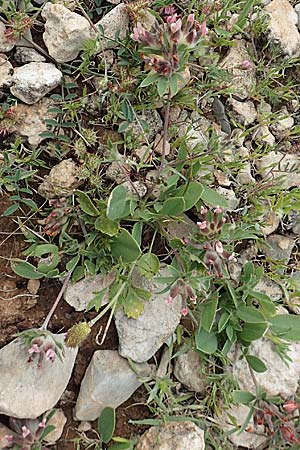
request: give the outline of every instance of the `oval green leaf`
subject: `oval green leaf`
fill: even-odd
[[[105,407],[100,415],[98,419],[98,430],[101,437],[104,443],[108,443],[111,439],[113,435],[115,428],[115,409],[111,407]]]
[[[210,354],[214,354],[218,347],[218,341],[216,336],[214,333],[210,333],[206,331],[202,328],[195,336],[196,345],[197,349],[205,353]]]
[[[149,279],[154,277],[157,273],[159,269],[160,265],[158,257],[154,254],[152,253],[148,253],[143,255],[142,256],[138,262],[138,268],[141,274],[142,275]]]
[[[136,241],[129,232],[125,229],[121,229],[121,233],[113,239],[111,246],[112,255],[116,258],[121,257],[124,262],[133,262],[139,257],[141,253],[141,249]]]
[[[251,355],[247,355],[246,358],[246,359],[250,366],[255,372],[262,373],[266,371],[267,371],[267,367],[265,363],[259,358],[255,356]]]

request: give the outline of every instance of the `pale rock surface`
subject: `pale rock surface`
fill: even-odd
[[[92,429],[92,426],[90,422],[88,421],[81,421],[79,425],[77,427],[78,431],[83,432],[84,432],[88,431]]]
[[[94,276],[87,277],[77,282],[69,284],[64,294],[64,300],[77,311],[85,311],[90,301],[95,297],[96,293],[104,289],[109,287],[115,279],[115,275],[112,273],[104,274],[98,274]],[[102,305],[108,304],[108,292],[106,292],[102,300]]]
[[[209,129],[212,124],[209,120],[202,116],[197,112],[191,115],[191,118],[186,120],[180,124],[177,131],[178,135],[177,137],[181,137],[185,136],[186,138],[188,148],[192,151],[197,145],[206,147],[209,139]]]
[[[62,74],[52,63],[38,62],[32,62],[14,69],[13,81],[13,85],[10,89],[11,93],[26,104],[33,104],[37,102],[48,93],[60,84],[62,78]]]
[[[148,190],[146,185],[141,181],[137,181],[139,180],[131,182],[130,181],[126,181],[121,184],[123,185],[128,192],[130,196],[137,199],[142,198],[146,195]]]
[[[230,87],[234,88],[235,92],[234,93],[242,100],[246,99],[250,93],[254,83],[255,77],[254,78],[255,69],[246,48],[246,44],[245,40],[236,40],[232,43],[234,44],[230,49],[228,55],[224,59],[219,65],[220,68],[227,70],[230,75],[230,80],[228,83]],[[241,68],[242,63],[246,60],[251,62],[252,66],[249,70],[245,70]]]
[[[167,229],[168,235],[168,239],[177,238],[181,239],[186,238],[195,233],[198,229],[197,225],[186,215],[184,213],[182,216],[175,220],[172,219],[163,221],[163,226]]]
[[[109,350],[97,350],[94,354],[83,379],[81,385],[75,408],[75,412],[74,416],[76,420],[93,420],[98,418],[104,408],[108,406],[116,408],[127,400],[136,390],[142,383],[136,374],[131,368],[126,360],[120,356],[117,351]],[[150,375],[152,368],[147,364],[135,364],[137,371],[141,377]]]
[[[0,52],[4,52],[5,53],[10,51],[14,48],[16,41],[14,40],[8,39],[5,35],[6,27],[4,23],[2,22],[0,22]]]
[[[229,435],[228,438],[235,446],[240,447],[252,449],[258,449],[262,445],[268,441],[268,437],[264,433],[264,426],[258,426],[258,427],[256,432],[249,432],[245,431],[241,433],[237,431]],[[245,405],[238,405],[226,410],[218,420],[223,432],[228,432],[236,428],[236,427],[232,422],[229,416],[234,417],[237,423],[237,425],[241,427],[244,423],[246,419],[249,412],[249,408]],[[254,429],[253,418],[251,418],[248,427]]]
[[[64,413],[62,409],[57,409],[53,416],[51,417],[47,423],[47,425],[51,425],[55,427],[55,429],[48,434],[46,436],[44,440],[48,443],[53,444],[58,441],[58,440],[61,436],[63,432],[64,427],[67,421],[67,418]]]
[[[201,374],[201,370],[202,370],[204,366],[200,358],[200,354],[195,351],[191,349],[185,353],[178,356],[175,361],[174,374],[178,381],[179,381],[190,390],[195,392],[204,394],[207,386],[207,381],[205,381],[205,374]]]
[[[294,120],[293,118],[288,112],[286,107],[283,107],[281,111],[281,116],[282,118],[277,121],[270,126],[270,128],[272,132],[277,138],[282,139],[283,139],[289,136],[291,130],[294,124]]]
[[[41,283],[40,280],[36,279],[29,279],[27,285],[27,289],[30,294],[35,295],[38,293],[40,286]]]
[[[297,14],[288,0],[274,0],[264,8],[270,19],[268,26],[271,38],[275,41],[279,43],[283,51],[290,56],[300,55],[300,35],[297,28],[298,18]]]
[[[43,7],[42,16],[46,20],[45,27],[45,31],[43,35],[43,39],[46,46],[51,57],[55,59],[57,62],[62,63],[74,60],[82,49],[86,41],[95,37],[95,32],[92,28],[88,20],[83,16],[71,11],[59,3],[53,4],[49,2]]]
[[[240,201],[236,196],[235,192],[231,189],[227,189],[222,187],[219,187],[215,190],[224,197],[227,202],[227,205],[229,205],[225,208],[224,209],[228,211],[232,211],[236,209],[239,205]]]
[[[261,144],[265,144],[270,146],[274,146],[275,142],[275,138],[271,132],[270,131],[267,125],[260,124],[256,130],[253,135],[253,139],[257,142]]]
[[[245,126],[252,124],[256,119],[257,118],[257,114],[255,106],[253,102],[249,101],[241,102],[232,98],[227,101],[232,108],[233,115],[236,121],[239,123],[243,124]]]
[[[136,362],[144,362],[151,358],[167,339],[172,335],[180,321],[181,317],[182,300],[180,296],[176,297],[170,305],[166,302],[169,292],[159,293],[164,290],[164,285],[155,281],[155,279],[150,280],[143,277],[137,271],[133,277],[133,284],[149,291],[152,292],[152,297],[144,303],[144,309],[137,319],[128,318],[121,308],[115,312],[115,323],[119,339],[119,351],[120,355],[126,358],[130,358]],[[166,277],[169,276],[169,271],[166,267],[161,269],[158,276]]]
[[[27,105],[19,103],[16,107],[16,111],[20,114],[21,119],[15,127],[14,132],[19,134],[20,136],[25,137],[30,145],[35,146],[39,145],[45,138],[40,134],[47,131],[47,126],[44,120],[47,119],[52,119],[57,115],[54,113],[48,113],[49,108],[54,107],[54,102],[50,99],[46,98],[42,98],[40,101],[33,105]]]
[[[264,156],[256,162],[257,168],[260,170],[261,174],[265,180],[276,180],[283,188],[300,187],[300,157],[296,155],[292,154],[284,154],[280,152],[271,151],[271,152]]]
[[[273,234],[268,236],[266,240],[267,245],[265,245],[263,249],[265,256],[273,260],[281,261],[287,263],[290,258],[292,250],[295,244],[295,239],[289,236],[285,236],[277,234]]]
[[[188,421],[183,422],[170,422],[163,426],[158,426],[152,427],[142,435],[136,447],[136,450],[205,450],[204,431],[192,422]]]
[[[161,134],[157,134],[157,135],[154,142],[153,147],[154,152],[159,155],[162,155],[163,151],[163,137]],[[167,141],[166,140],[165,147],[165,156],[168,156],[170,153],[171,147],[169,142]]]
[[[281,287],[271,279],[266,277],[262,277],[255,287],[254,286],[253,291],[265,294],[269,296],[271,300],[275,302],[281,299],[283,295],[283,293]]]
[[[115,41],[115,37],[117,32],[119,33],[119,39],[121,40],[125,38],[127,31],[129,31],[129,17],[125,3],[120,3],[110,11],[96,24],[96,28],[102,27],[103,29],[104,36],[100,38],[99,48],[99,52],[108,49],[114,49],[119,47],[119,43]]]
[[[72,159],[68,159],[62,161],[51,169],[48,176],[46,176],[44,180],[38,189],[39,194],[45,198],[50,199],[63,197],[68,196],[72,194],[74,190],[84,183],[84,180],[79,180],[80,169]]]
[[[267,236],[276,231],[279,225],[282,218],[282,214],[270,210],[267,204],[266,205],[266,212],[267,213],[263,214],[262,219],[260,223],[260,228],[262,233]]]
[[[255,373],[258,383],[268,396],[276,396],[280,395],[283,399],[293,396],[296,392],[300,376],[300,343],[294,342],[289,343],[288,356],[290,360],[288,363],[288,367],[279,355],[275,350],[274,345],[270,339],[262,338],[252,342],[249,347],[249,354],[260,358],[266,365],[268,369],[262,373]],[[245,358],[239,359],[241,353],[239,349],[232,367],[228,370],[237,381],[240,389],[249,391],[255,394],[256,389],[250,374],[248,364]]]
[[[65,352],[62,362],[57,356],[53,362],[44,360],[41,368],[37,368],[37,361],[34,359],[32,363],[28,363],[28,352],[18,337],[0,350],[0,413],[18,418],[35,418],[54,407],[64,392],[71,376],[77,353],[77,349],[72,349],[64,346],[64,335],[53,335],[56,340],[63,344]]]
[[[27,47],[18,46],[15,51],[14,56],[15,61],[20,64],[26,64],[32,62],[44,62],[46,61],[45,57],[36,51],[35,49]]]
[[[113,181],[118,184],[122,184],[122,183],[127,181],[126,172],[130,168],[128,164],[127,165],[121,162],[114,161],[107,167],[105,175],[105,177]]]
[[[243,166],[239,171],[237,175],[237,182],[243,185],[248,184],[254,184],[256,179],[252,176],[251,171],[251,165],[249,161],[250,154],[248,148],[242,146],[237,149],[237,153],[238,153],[241,160],[243,160]]]
[[[0,88],[6,88],[11,86],[12,85],[13,67],[6,56],[7,55],[0,54]]]

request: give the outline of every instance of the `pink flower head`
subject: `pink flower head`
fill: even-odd
[[[22,435],[24,439],[30,434],[30,431],[24,424],[21,429],[22,429]]]
[[[195,15],[193,14],[189,14],[187,18],[187,22],[188,22],[193,25],[195,20]]]
[[[247,70],[251,69],[252,65],[250,61],[248,60],[244,60],[241,65],[241,68],[245,70]]]
[[[184,316],[187,316],[188,312],[188,309],[185,307],[184,306],[181,310],[181,314]]]
[[[293,425],[289,423],[286,423],[286,424],[279,427],[283,438],[286,442],[299,444],[300,442],[296,435],[296,431]]]
[[[147,37],[147,32],[140,22],[138,22],[133,30],[133,39],[137,42],[143,43],[144,41]]]
[[[51,348],[49,348],[46,352],[46,360],[48,360],[52,362],[53,363],[55,359],[55,353],[53,349]]]
[[[175,7],[173,5],[169,5],[164,8],[164,13],[167,15],[173,15],[176,11]]]
[[[220,206],[218,204],[214,211],[216,214],[222,213],[223,212],[222,208],[218,207]]]
[[[171,15],[166,18],[166,22],[170,24],[174,23],[178,20],[179,20],[178,14],[176,13],[175,13]]]
[[[198,226],[200,230],[203,230],[207,228],[207,221],[203,221],[201,222],[197,222],[197,226]]]
[[[5,438],[9,444],[13,443],[14,437],[11,435],[6,435]]]
[[[222,254],[223,254],[223,246],[221,242],[220,241],[216,241],[215,245],[215,249],[217,253]]]
[[[175,22],[170,24],[170,28],[173,34],[174,34],[181,29],[182,25],[182,21],[180,18]]]
[[[202,214],[206,214],[208,212],[207,208],[202,205],[200,209],[200,213]]]
[[[166,300],[166,303],[169,305],[173,304],[173,297],[170,295],[169,295]]]
[[[201,23],[200,26],[199,30],[200,34],[201,37],[202,35],[202,37],[208,34],[208,29],[206,25],[206,21],[205,21]]]
[[[299,408],[299,405],[293,400],[287,400],[283,405],[283,407],[288,414],[291,414]]]
[[[196,304],[197,300],[197,297],[196,296],[192,296],[191,298],[190,296],[190,301],[194,304]]]
[[[40,428],[44,429],[46,426],[46,418],[43,418],[41,422],[39,424],[39,428]]]
[[[32,354],[38,353],[37,354],[41,352],[41,350],[38,344],[32,344],[32,346],[28,349],[28,353],[31,355]]]

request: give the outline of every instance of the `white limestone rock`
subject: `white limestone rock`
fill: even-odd
[[[15,61],[20,64],[26,64],[32,62],[45,62],[46,60],[44,56],[43,56],[34,49],[33,48],[18,46],[15,51],[14,56]]]
[[[204,431],[201,429],[194,423],[190,421],[185,421],[181,422],[169,422],[163,426],[152,427],[141,436],[135,450],[205,450]]]
[[[62,63],[74,60],[82,49],[86,41],[95,37],[95,32],[86,18],[76,13],[71,11],[61,4],[53,4],[49,2],[43,7],[42,16],[46,20],[45,27],[45,31],[43,35],[43,39],[46,46],[51,57],[55,59],[57,62]]]
[[[77,348],[73,349],[65,347],[64,342],[64,334],[52,336],[63,345],[65,354],[61,361],[56,355],[54,362],[49,361],[44,359],[40,368],[37,367],[37,361],[28,362],[28,349],[25,348],[19,338],[14,340],[0,350],[0,413],[17,418],[35,418],[54,407],[64,392],[71,376],[77,353]]]
[[[204,394],[207,386],[207,382],[205,379],[205,374],[201,374],[201,370],[203,369],[204,365],[200,358],[200,354],[191,349],[184,353],[178,356],[175,361],[174,374],[178,381],[179,381],[190,390],[199,393]]]
[[[274,41],[279,43],[284,53],[290,56],[298,56],[300,53],[300,34],[297,28],[298,16],[296,12],[288,0],[274,0],[263,9],[268,15],[270,20],[268,26],[271,38]]]
[[[136,374],[131,368],[126,359],[122,358],[117,351],[107,350],[97,350],[94,354],[83,379],[81,385],[75,408],[75,420],[93,420],[98,418],[104,408],[108,406],[116,408],[128,399],[142,383]],[[136,364],[135,366],[140,376],[149,376],[152,369],[148,364]]]
[[[117,31],[119,34],[119,39],[121,40],[125,38],[126,34],[129,30],[129,17],[125,3],[120,3],[110,11],[96,24],[96,28],[102,28],[104,36],[100,38],[99,48],[99,52],[108,49],[114,49],[119,47],[118,43],[115,39]]]
[[[127,317],[121,308],[115,312],[115,323],[119,339],[119,352],[121,356],[131,359],[136,362],[144,362],[151,358],[155,353],[173,333],[180,321],[181,317],[182,300],[180,296],[175,297],[170,305],[167,302],[168,292],[160,293],[166,287],[154,279],[150,280],[143,277],[137,271],[134,275],[134,285],[152,292],[152,298],[144,302],[144,311],[135,319]],[[168,268],[162,268],[158,275],[164,277],[170,276]]]
[[[36,62],[32,62],[14,69],[13,84],[10,90],[13,95],[22,101],[27,104],[32,104],[36,103],[48,93],[60,84],[62,78],[62,74],[52,63]]]
[[[233,114],[236,121],[244,125],[245,126],[252,124],[256,119],[257,118],[257,114],[255,106],[253,102],[249,101],[241,102],[232,98],[228,100],[229,105],[231,105]]]
[[[280,152],[272,151],[264,156],[255,163],[257,167],[264,180],[273,180],[279,182],[282,188],[300,187],[300,157],[294,154],[284,154]]]
[[[284,400],[294,395],[298,387],[298,383],[300,378],[300,343],[296,342],[289,343],[288,356],[290,360],[288,363],[288,367],[279,355],[275,350],[272,341],[266,338],[262,338],[252,342],[249,348],[249,354],[259,358],[267,365],[267,371],[262,373],[255,373],[256,378],[258,383],[268,396],[281,396]],[[232,367],[228,371],[233,374],[239,385],[240,389],[249,391],[255,394],[256,389],[250,374],[248,364],[245,358],[239,359],[241,353],[239,350],[237,355],[235,355],[235,360]]]
[[[114,280],[115,276],[113,273],[110,273],[105,275],[99,274],[95,276],[87,277],[77,282],[69,284],[64,294],[65,301],[77,311],[85,311],[90,301],[95,297],[96,293],[104,289],[109,287]],[[102,305],[108,304],[108,291],[104,296],[102,300]]]

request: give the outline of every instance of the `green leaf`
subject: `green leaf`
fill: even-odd
[[[210,333],[202,329],[196,333],[195,336],[196,347],[198,350],[208,354],[214,354],[218,347],[218,341],[216,336],[215,333]]]
[[[93,203],[87,194],[81,191],[77,190],[75,193],[79,202],[80,207],[82,211],[91,216],[97,216],[101,213],[100,212]]]
[[[75,256],[69,261],[68,262],[66,265],[66,270],[69,271],[74,269],[77,265],[80,259],[80,255],[77,255]]]
[[[225,280],[229,293],[234,303],[235,308],[238,308],[239,304],[239,300],[237,296],[236,292],[230,280]]]
[[[24,278],[31,279],[39,279],[43,277],[45,275],[42,273],[40,273],[36,271],[36,267],[35,267],[31,264],[25,261],[23,261],[19,263],[13,263],[12,266],[12,270],[18,275]]]
[[[265,323],[254,323],[256,324],[250,323],[246,323],[244,326],[242,331],[238,334],[240,339],[247,342],[251,342],[260,338],[264,335],[268,327],[268,325],[265,321]]]
[[[236,390],[232,392],[232,393],[234,401],[241,404],[248,405],[255,399],[255,396],[251,393],[247,391],[241,390]]]
[[[111,247],[112,255],[116,258],[121,257],[124,262],[133,262],[140,256],[141,252],[139,245],[129,232],[125,229],[121,229],[120,234],[113,239]]]
[[[237,311],[237,314],[240,319],[247,323],[262,323],[266,322],[264,317],[260,311],[254,307],[244,306],[240,306]]]
[[[234,25],[234,30],[235,28],[239,31],[243,30],[244,27],[247,19],[247,16],[249,12],[255,3],[256,0],[247,0],[243,9],[238,17],[237,21]]]
[[[108,448],[110,449],[108,450],[133,450],[133,444],[129,441],[128,442],[118,443],[114,444]]]
[[[185,203],[185,211],[189,210],[198,202],[202,195],[204,189],[202,184],[196,181],[193,181],[188,184],[188,186],[181,186],[177,191],[176,189],[176,194],[179,196],[183,196]]]
[[[164,201],[162,211],[161,209],[161,214],[169,216],[175,216],[185,211],[185,202],[183,197],[174,197],[168,199]]]
[[[140,246],[142,241],[142,236],[143,224],[142,222],[136,222],[133,227],[132,231],[132,235],[133,237]]]
[[[273,333],[282,336],[285,340],[292,341],[300,341],[300,315],[284,314],[282,315],[278,315],[270,319],[270,328]]]
[[[119,223],[115,221],[113,221],[104,216],[99,216],[96,220],[94,225],[96,229],[109,236],[116,236],[118,232],[119,228]]]
[[[3,217],[6,217],[12,214],[18,210],[20,205],[18,204],[20,203],[16,203],[10,206],[6,209],[5,210],[2,214]]]
[[[162,76],[158,79],[157,84],[157,90],[160,97],[163,97],[167,90],[169,86],[169,83],[167,78],[163,76]]]
[[[155,72],[150,72],[145,79],[141,82],[140,87],[145,87],[150,85],[156,82],[160,77],[161,76],[157,73]]]
[[[154,254],[152,253],[149,253],[142,255],[138,262],[138,268],[141,274],[147,278],[153,278],[158,272],[160,265],[158,257]]]
[[[205,331],[210,332],[214,322],[216,314],[218,303],[218,298],[214,298],[210,300],[205,302],[202,310],[201,317],[201,325]]]
[[[205,185],[201,185],[203,186],[203,191],[201,195],[201,198],[204,202],[214,206],[220,205],[218,206],[222,207],[227,208],[228,206],[227,202],[223,196],[214,190]]]
[[[221,333],[219,332],[223,331],[227,324],[230,317],[230,315],[229,313],[225,311],[221,316],[219,321],[218,324],[218,332]]]
[[[111,407],[105,407],[100,415],[98,419],[98,430],[101,437],[104,443],[108,443],[111,439],[113,435],[115,428],[115,409]]]
[[[122,112],[124,116],[127,121],[132,122],[134,119],[134,112],[132,108],[127,99],[125,99],[122,104]]]
[[[247,355],[246,358],[247,361],[251,367],[255,372],[262,373],[266,371],[267,371],[267,367],[263,361],[259,358],[255,356],[251,355]]]
[[[144,303],[136,294],[133,289],[129,289],[129,294],[126,298],[123,308],[125,313],[127,317],[135,319],[137,319],[143,311],[144,309]]]
[[[112,191],[109,197],[107,207],[107,213],[106,211],[107,217],[111,220],[117,220],[128,216],[130,212],[130,202],[128,196],[128,192],[126,188],[121,185],[117,185]]]

